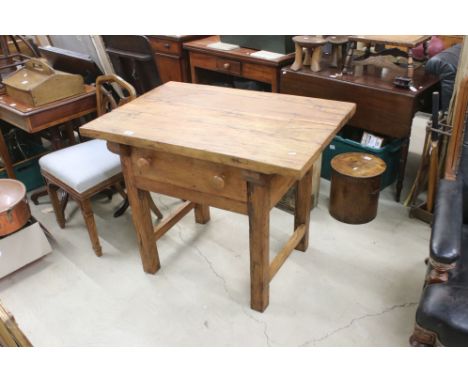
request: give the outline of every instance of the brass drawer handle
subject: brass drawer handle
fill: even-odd
[[[217,175],[213,176],[210,183],[211,183],[212,187],[218,190],[222,190],[225,186],[225,177],[222,175]]]
[[[231,66],[230,63],[224,63],[223,65],[224,69],[228,70],[230,67]]]
[[[150,159],[143,157],[141,157],[137,159],[136,163],[138,168],[140,169],[144,169],[149,167],[150,165]]]

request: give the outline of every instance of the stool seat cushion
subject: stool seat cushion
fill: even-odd
[[[39,159],[40,168],[78,192],[82,193],[117,174],[121,171],[120,157],[107,149],[106,141],[95,139],[59,150],[46,155]]]

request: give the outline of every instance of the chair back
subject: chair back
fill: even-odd
[[[116,73],[134,86],[138,94],[140,95],[152,89],[161,84],[161,82],[156,65],[154,61],[154,56],[149,39],[143,35],[102,35],[105,47]]]
[[[134,87],[117,75],[111,74],[109,75],[104,75],[97,77],[96,82],[97,112],[98,117],[124,104],[136,99],[137,95]],[[116,85],[119,87],[119,92],[113,90]]]
[[[468,106],[468,76],[461,81],[460,88],[458,91],[454,112],[452,132],[448,145],[447,154],[445,165],[445,179],[455,179],[457,175],[461,156],[462,154],[463,139],[465,128],[466,115]]]

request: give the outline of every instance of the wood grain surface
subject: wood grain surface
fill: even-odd
[[[143,95],[136,100],[81,127],[83,135],[128,145],[181,155],[268,174],[277,174],[301,178],[341,127],[352,117],[355,111],[355,104],[350,103],[270,93],[173,82],[169,82]]]
[[[350,41],[357,41],[367,43],[379,43],[389,45],[412,48],[430,39],[432,37],[429,35],[356,35],[354,36],[350,36]]]
[[[332,168],[340,174],[350,176],[356,178],[368,178],[380,175],[386,170],[386,165],[384,161],[376,156],[365,153],[351,152],[337,155],[332,159],[331,164]]]

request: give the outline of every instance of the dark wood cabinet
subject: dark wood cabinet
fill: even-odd
[[[191,81],[189,64],[188,59],[188,53],[183,48],[183,43],[199,39],[205,36],[185,35],[153,35],[148,36],[154,56],[154,60],[158,70],[162,84],[170,81],[189,82]]]
[[[184,49],[189,51],[190,62],[191,80],[194,83],[202,83],[199,75],[200,71],[205,70],[214,73],[219,73],[245,79],[261,82],[270,86],[272,92],[279,92],[279,80],[281,68],[292,63],[294,59],[294,53],[283,55],[279,58],[271,59],[260,58],[250,55],[258,51],[242,47],[226,51],[211,47],[211,44],[221,41],[218,35],[210,37],[190,42],[184,44]]]
[[[319,72],[312,72],[308,67],[296,72],[292,71],[289,67],[282,70],[280,85],[281,93],[343,101],[354,102],[357,106],[356,113],[350,121],[349,125],[380,135],[395,138],[403,139],[403,143],[399,175],[397,185],[397,200],[399,200],[402,186],[407,157],[413,117],[418,110],[430,110],[430,99],[432,91],[437,90],[439,80],[435,77],[426,75],[423,68],[416,70],[414,76],[414,90],[396,88],[393,84],[393,78],[399,74],[391,69],[371,66],[355,66],[353,74],[342,75],[335,69],[328,67],[328,63],[324,62],[322,66],[324,69]]]

